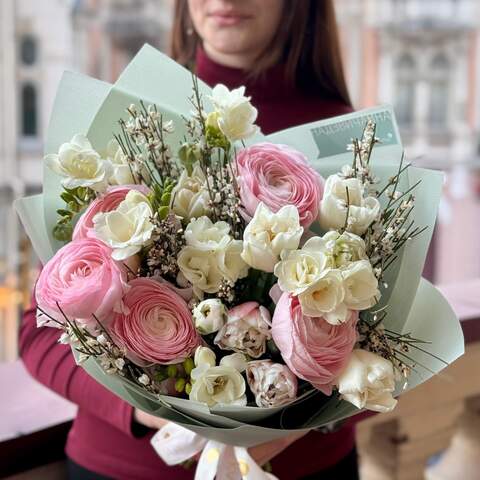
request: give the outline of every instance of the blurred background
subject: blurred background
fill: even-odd
[[[443,197],[425,275],[442,288],[470,330],[476,331],[473,321],[480,317],[480,141],[480,0],[335,0],[343,45],[344,59],[351,96],[357,109],[386,102],[394,105],[409,160],[416,165],[442,170],[446,173]],[[17,334],[21,311],[29,303],[32,287],[38,272],[38,262],[12,208],[12,200],[41,191],[43,143],[57,86],[64,70],[74,70],[112,83],[145,41],[167,52],[172,2],[161,0],[0,0],[0,363],[0,373],[4,378],[20,378],[5,366],[17,363]],[[443,438],[436,443],[423,432],[415,437],[397,417],[359,429],[359,439],[365,443],[364,459],[368,458],[372,431],[382,431],[396,445],[396,460],[414,462],[412,454],[427,443],[429,447],[422,457],[422,468],[440,463],[435,454],[447,448],[458,429],[460,414],[476,398],[470,384],[464,397],[449,400],[449,412],[457,414],[448,424],[443,414],[423,422],[441,426]],[[419,468],[393,476],[377,465],[364,469],[364,478],[423,478]],[[432,390],[410,401],[417,406],[436,393]],[[402,453],[402,445],[416,438],[420,442],[417,450],[414,446]],[[0,443],[12,434],[0,421]],[[467,339],[475,349],[476,336]],[[467,370],[455,375],[469,376]]]

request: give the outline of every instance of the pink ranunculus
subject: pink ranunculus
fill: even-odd
[[[111,249],[101,242],[92,238],[84,238],[67,244],[59,250],[43,269],[36,285],[35,293],[38,306],[59,321],[64,320],[56,302],[69,319],[73,319],[88,326],[97,326],[92,314],[107,324],[113,311],[121,311],[123,294],[128,290],[126,269],[111,258]]]
[[[125,307],[129,312],[116,314],[109,329],[116,343],[125,350],[131,360],[141,365],[146,363],[165,364],[179,363],[189,357],[200,344],[201,339],[195,329],[191,312],[187,304],[168,284],[145,278],[136,278],[129,283],[130,289],[124,298]]]
[[[95,238],[93,219],[96,214],[102,212],[108,212],[117,208],[120,203],[124,200],[128,192],[133,189],[140,191],[141,193],[148,194],[150,189],[143,185],[123,185],[125,186],[111,187],[105,193],[94,200],[92,202],[78,220],[74,229],[72,239],[76,240],[87,237],[91,238]]]
[[[329,396],[332,391],[332,385],[348,362],[357,339],[356,325],[359,313],[351,311],[349,320],[343,324],[334,326],[329,324],[322,317],[308,317],[303,314],[297,297],[284,293],[277,304],[272,321],[272,336],[286,364],[297,376],[309,382],[316,388]]]
[[[294,205],[298,210],[300,218],[300,224],[307,229],[317,217],[320,203],[323,193],[324,180],[313,168],[308,165],[306,157],[301,153],[285,145],[266,143],[260,143],[238,152],[237,159],[240,190],[240,196],[247,215],[252,218],[258,205],[261,201],[275,213],[284,205]]]

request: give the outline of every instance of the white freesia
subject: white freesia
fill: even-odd
[[[345,322],[348,317],[348,311],[343,302],[345,294],[342,275],[340,271],[336,269],[326,269],[314,284],[298,295],[303,314],[312,317],[324,317],[327,322],[334,325]]]
[[[235,353],[226,356],[221,359],[219,364],[222,366],[228,366],[236,369],[241,373],[245,371],[247,367],[247,361],[246,356],[242,353]]]
[[[185,231],[186,246],[182,248],[178,257],[178,264],[181,272],[192,285],[197,297],[203,298],[203,292],[210,293],[217,293],[223,281],[233,284],[239,279],[245,277],[248,273],[248,266],[241,257],[242,241],[233,239],[230,233],[230,226],[225,222],[221,221],[213,223],[208,217],[204,216],[199,218],[191,220]]]
[[[140,251],[150,240],[153,229],[153,225],[150,220],[153,215],[151,206],[146,196],[135,190],[130,190],[124,199],[115,210],[108,212],[99,212],[93,219],[95,234],[98,238],[112,248],[112,257],[116,260],[124,260]]]
[[[281,261],[274,267],[274,273],[278,280],[278,284],[281,290],[290,293],[294,295],[298,295],[314,284],[321,276],[325,269],[332,267],[330,258],[324,252],[323,243],[319,237],[313,237],[306,242],[302,249],[298,250],[281,252]]]
[[[207,347],[200,346],[196,348],[194,356],[194,363],[197,368],[202,365],[206,365],[213,368],[216,364],[216,355],[211,349]]]
[[[290,403],[296,398],[297,392],[297,378],[289,369],[286,365],[274,363],[270,360],[258,360],[249,362],[247,366],[247,382],[252,392],[255,396],[255,400],[258,407],[269,408],[282,406]]]
[[[187,246],[182,248],[178,256],[177,261],[180,271],[193,287],[195,295],[199,298],[203,298],[203,292],[210,293],[217,293],[223,280],[223,276],[218,267],[217,257],[208,250],[202,250],[191,246]]]
[[[247,402],[245,393],[246,387],[244,379],[240,372],[235,368],[223,365],[215,366],[209,366],[206,362],[197,367],[192,370],[191,377],[193,382],[191,391],[189,395],[190,400],[198,401],[206,404],[210,407],[217,405],[228,405],[245,406]]]
[[[185,236],[186,244],[195,248],[211,251],[216,251],[225,248],[231,240],[229,233],[230,232],[230,228],[229,224],[223,221],[219,221],[214,224],[211,219],[206,216],[201,217],[196,219],[192,219],[187,226],[185,230]]]
[[[343,281],[345,292],[345,303],[348,308],[355,310],[364,310],[369,308],[377,303],[381,295],[378,286],[378,281],[374,274],[371,264],[368,260],[362,260],[352,263],[342,271]]]
[[[217,331],[224,326],[227,316],[227,311],[225,306],[220,299],[212,298],[214,299],[208,299],[201,302],[192,310],[195,326],[198,332],[203,335],[210,334]]]
[[[248,265],[241,256],[243,245],[242,240],[231,240],[224,249],[219,250],[216,257],[219,270],[221,271],[224,278],[233,284],[239,279],[246,277],[248,273]]]
[[[359,179],[355,178],[343,178],[338,175],[331,175],[326,181],[323,198],[320,204],[320,216],[319,221],[322,228],[326,230],[337,230],[345,226],[347,213],[348,212],[347,230],[358,235],[362,235],[373,221],[377,218],[380,212],[380,205],[377,199],[371,196],[364,198],[362,185]]]
[[[195,163],[192,172],[189,176],[187,170],[183,170],[181,175],[175,187],[172,191],[172,195],[171,208],[175,214],[185,219],[189,220],[193,218],[197,218],[208,214],[208,210],[209,195],[206,186],[206,181],[205,176],[199,164]]]
[[[98,192],[102,192],[106,189],[108,180],[111,174],[111,163],[105,160],[95,151],[87,138],[81,134],[76,134],[70,142],[62,144],[59,149],[58,154],[50,154],[45,156],[44,159],[48,167],[56,173],[63,177],[62,184],[66,189],[73,189],[79,187],[89,187]]]
[[[338,389],[343,399],[351,403],[360,409],[364,408],[379,412],[388,412],[394,409],[397,402],[392,395],[395,387],[394,376],[394,369],[392,363],[376,354],[361,349],[357,349],[352,352],[350,360],[346,367],[338,379]]]
[[[112,139],[107,146],[106,159],[110,162],[112,169],[108,182],[111,185],[123,185],[134,184],[135,182],[133,177],[131,168],[126,157],[116,139]]]
[[[300,226],[298,210],[294,205],[287,205],[281,208],[278,212],[274,213],[265,205],[261,202],[257,207],[254,216],[244,231],[244,239],[242,257],[248,265],[256,269],[267,272],[273,272],[276,264],[278,262],[280,253],[285,250],[295,250],[298,248],[303,231],[303,227]]]
[[[248,138],[256,134],[259,130],[255,123],[258,114],[257,110],[250,102],[250,97],[245,97],[245,87],[240,87],[236,89],[230,90],[222,84],[218,84],[213,88],[212,93],[211,100],[218,115],[217,119],[218,125],[223,134],[231,141],[235,141]]]
[[[331,263],[337,268],[342,269],[354,262],[368,258],[366,254],[366,246],[364,240],[359,236],[349,232],[345,232],[341,234],[337,231],[330,231],[323,235],[317,244],[318,248],[324,253],[331,258]]]

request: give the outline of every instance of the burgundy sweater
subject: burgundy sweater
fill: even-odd
[[[132,428],[133,407],[108,391],[87,374],[81,367],[76,366],[69,347],[57,343],[59,331],[53,328],[36,328],[35,304],[31,309],[25,312],[20,333],[20,348],[21,356],[28,370],[34,378],[77,405],[79,409],[68,437],[66,453],[72,460],[90,470],[116,479],[127,480],[174,480],[193,479],[194,471],[178,467],[168,467],[156,454],[150,444],[150,439],[154,432],[140,438],[133,437]],[[265,134],[296,125],[349,112],[350,108],[341,103],[317,96],[305,95],[287,86],[283,78],[283,69],[281,65],[273,67],[259,80],[249,81],[242,71],[218,65],[211,61],[203,52],[198,52],[196,74],[210,86],[221,82],[231,89],[246,84],[248,94],[259,111],[258,123]],[[353,427],[349,426],[333,434],[310,433],[289,447],[272,461],[273,472],[283,480],[294,480],[332,466],[350,452],[354,444]]]

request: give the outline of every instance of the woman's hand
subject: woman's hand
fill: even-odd
[[[294,442],[309,432],[300,432],[289,436],[268,442],[249,448],[249,452],[253,459],[261,466],[263,465],[279,454]],[[150,429],[158,430],[168,423],[168,421],[149,414],[139,409],[135,409],[134,412],[133,418],[136,423]],[[193,459],[198,460],[199,454]]]
[[[304,436],[307,432],[299,432],[292,435],[255,446],[248,449],[250,454],[255,461],[261,466],[269,461],[297,440]]]
[[[149,414],[139,409],[135,408],[134,411],[133,418],[134,422],[150,429],[158,430],[164,426],[168,423],[168,421],[158,417]]]

